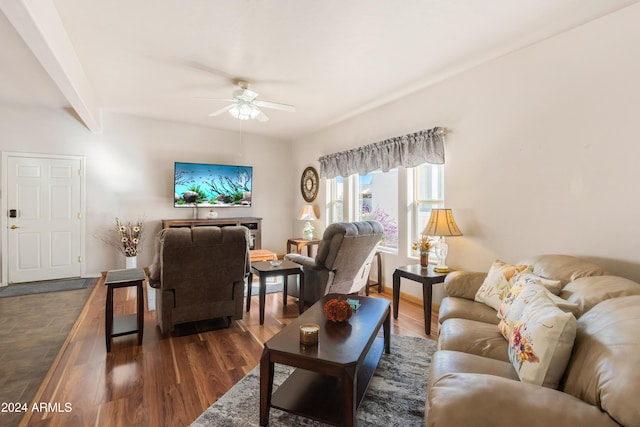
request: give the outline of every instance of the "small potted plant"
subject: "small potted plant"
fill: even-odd
[[[413,243],[412,249],[419,252],[420,258],[420,265],[424,267],[428,267],[428,253],[432,246],[431,240],[428,236],[423,234],[420,238],[420,240]]]

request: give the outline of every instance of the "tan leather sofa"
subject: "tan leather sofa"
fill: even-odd
[[[508,357],[508,343],[498,330],[498,318],[494,309],[473,300],[482,283],[487,273],[453,272],[444,281],[448,296],[441,303],[438,351],[434,354],[429,375],[425,420],[427,426],[582,426],[640,426],[640,284],[624,278],[609,275],[597,265],[574,257],[559,255],[543,255],[518,263],[532,265],[534,274],[545,278],[560,280],[563,286],[559,296],[569,302],[577,304],[577,332],[568,364],[557,389],[521,382]]]
[[[176,325],[184,323],[217,318],[241,319],[243,314],[244,279],[248,275],[250,264],[248,241],[250,232],[246,227],[232,226],[226,227],[204,226],[191,228],[169,228],[161,230],[156,237],[156,250],[153,264],[149,268],[149,282],[156,290],[157,323],[163,333],[174,331]]]
[[[327,293],[349,294],[358,292],[366,286],[374,255],[378,244],[384,232],[382,225],[376,221],[363,221],[361,222],[343,222],[330,224],[325,230],[315,258],[308,257],[300,254],[285,254],[285,259],[301,264],[304,275],[304,294],[305,304],[312,305]],[[288,285],[288,295],[299,296],[298,283]]]

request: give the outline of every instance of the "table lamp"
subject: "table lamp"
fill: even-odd
[[[446,259],[448,252],[448,246],[445,241],[445,236],[461,236],[462,234],[455,222],[451,209],[433,209],[427,225],[421,234],[437,237],[434,247],[438,263],[434,270],[437,272],[448,272],[449,270],[446,264]]]
[[[313,234],[314,228],[310,222],[318,219],[315,213],[313,206],[309,204],[302,206],[300,211],[298,219],[306,221],[303,230],[304,237],[308,240],[313,240]]]

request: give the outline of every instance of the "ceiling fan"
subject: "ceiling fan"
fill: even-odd
[[[262,122],[270,120],[259,108],[268,108],[290,112],[295,112],[295,107],[291,105],[258,100],[257,98],[259,94],[253,91],[248,89],[249,83],[243,80],[236,80],[233,82],[240,87],[233,92],[233,99],[214,99],[217,100],[230,102],[232,103],[208,115],[214,117],[222,114],[227,111],[234,117],[241,120],[245,120],[256,119]]]

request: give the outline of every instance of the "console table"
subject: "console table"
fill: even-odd
[[[162,219],[162,228],[185,227],[210,226],[216,226],[220,227],[229,226],[244,226],[248,228],[251,236],[250,243],[250,249],[261,249],[261,224],[262,218],[254,217],[235,217],[231,218],[201,219]]]

